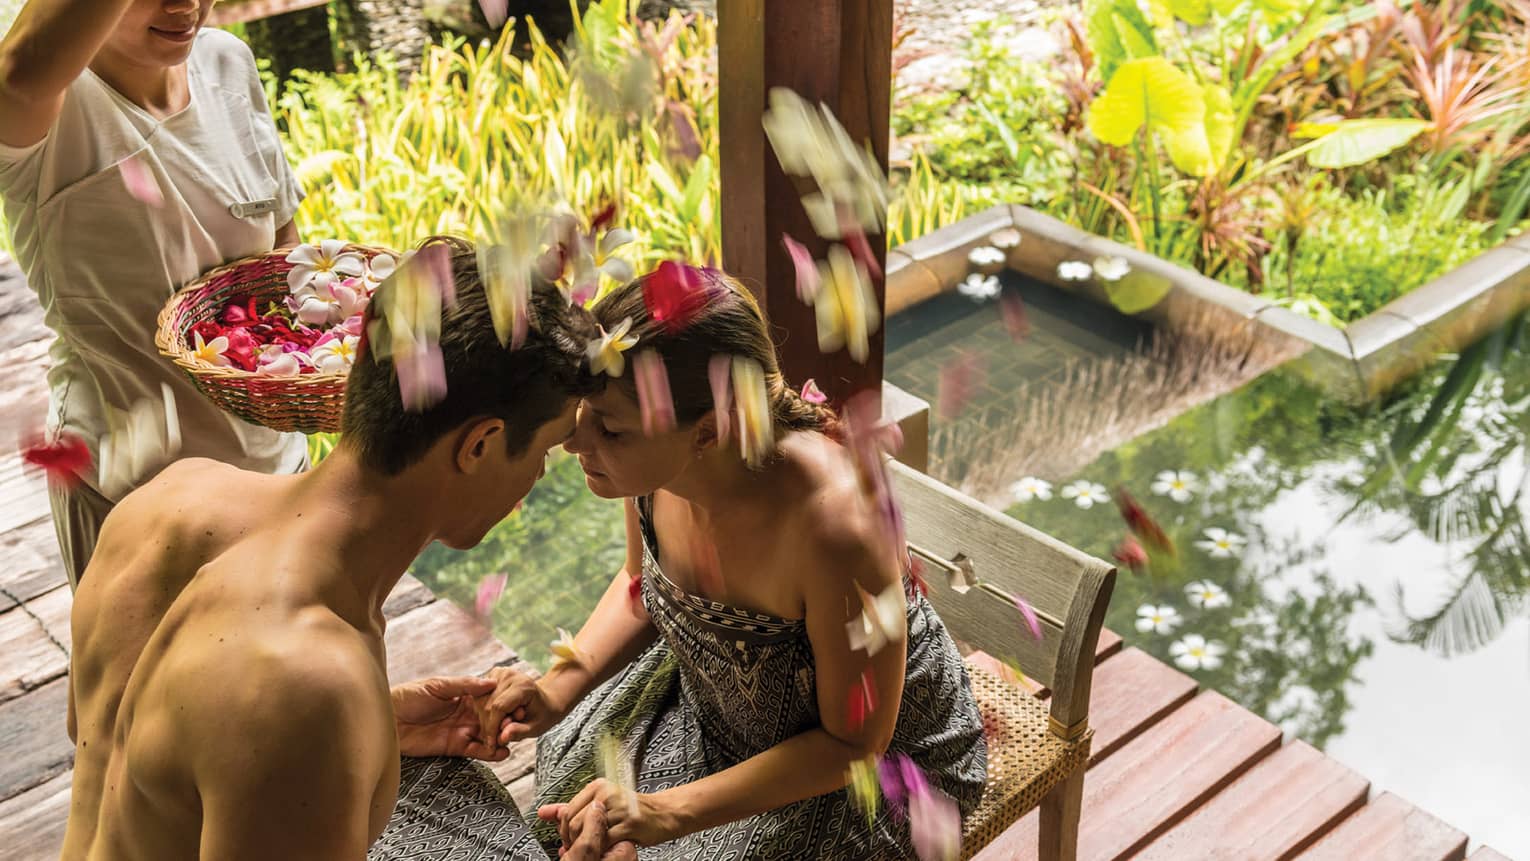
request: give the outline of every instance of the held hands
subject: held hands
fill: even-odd
[[[584,829],[574,844],[560,849],[560,861],[636,861],[635,845],[629,841],[616,842],[607,849],[607,842],[613,839],[608,832],[606,810],[597,802],[590,806]],[[551,809],[544,806],[537,814],[546,821],[556,821],[556,816],[544,816],[542,811]]]
[[[509,751],[494,739],[494,733],[484,731],[484,705],[496,686],[492,679],[463,677],[437,677],[397,685],[390,691],[396,722],[400,752],[404,756],[463,756],[494,762],[506,759]]]
[[[686,834],[677,812],[671,809],[664,793],[645,794],[627,790],[605,779],[596,779],[579,792],[569,803],[542,806],[537,812],[538,817],[548,822],[557,822],[562,843],[566,847],[575,846],[595,823],[603,819],[610,841],[631,841],[639,846],[652,846]]]
[[[547,676],[539,681],[519,671],[505,667],[494,667],[488,673],[488,680],[493,687],[484,707],[484,728],[497,728],[497,743],[501,745],[541,735],[565,716],[567,707],[550,695],[546,686]]]

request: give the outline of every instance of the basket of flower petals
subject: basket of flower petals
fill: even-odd
[[[223,409],[247,421],[280,431],[331,432],[339,430],[347,375],[362,338],[363,313],[375,289],[402,261],[391,251],[332,240],[235,261],[211,270],[188,284],[171,298],[159,316],[156,344],[160,352],[184,370],[201,392]]]

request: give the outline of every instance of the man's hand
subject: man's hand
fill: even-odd
[[[487,761],[499,761],[508,757],[508,750],[494,740],[492,732],[485,732],[484,706],[495,689],[495,681],[487,678],[457,677],[438,677],[397,685],[390,692],[396,722],[400,753],[407,756],[464,756]]]
[[[589,805],[586,811],[583,830],[573,845],[560,850],[561,861],[636,861],[636,850],[633,842],[625,841],[616,843],[607,849],[606,843],[609,838],[605,808],[598,801]],[[538,817],[553,823],[558,820],[558,810],[566,805],[554,805],[539,809]]]
[[[498,727],[497,744],[506,745],[512,742],[541,735],[565,716],[566,709],[547,696],[545,688],[535,679],[523,673],[507,667],[494,667],[486,674],[496,684],[487,701],[485,712],[486,724]]]
[[[548,805],[538,809],[538,818],[558,823],[560,837],[565,847],[578,844],[595,821],[599,821],[611,840],[631,841],[639,846],[650,846],[669,841],[685,833],[679,818],[665,803],[666,795],[662,793],[644,794],[627,790],[605,779],[596,779],[579,792],[569,803]]]

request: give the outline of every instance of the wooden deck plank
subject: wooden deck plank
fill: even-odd
[[[425,585],[411,574],[405,573],[386,600],[383,607],[384,616],[388,619],[396,618],[418,607],[434,602],[437,598]]]
[[[385,636],[388,659],[388,676],[392,684],[438,675],[477,675],[500,661],[514,659],[514,652],[498,640],[473,616],[449,601],[438,600],[410,611],[390,622]]]
[[[67,673],[69,662],[67,650],[69,633],[68,622],[72,597],[67,586],[61,586],[22,606],[16,606],[0,614],[0,654],[6,659],[0,666],[0,703],[13,699]]]
[[[50,514],[46,479],[39,473],[24,468],[19,451],[0,456],[0,533],[33,523],[39,516]]]
[[[0,558],[5,562],[0,571],[0,610],[14,606],[16,601],[29,601],[56,587],[67,583],[49,510],[45,506],[37,517],[23,526],[0,533]]]
[[[1008,678],[1014,671],[1007,669],[1002,661],[983,651],[975,650],[966,655],[965,660],[1003,678]],[[1120,637],[1108,629],[1101,629],[1095,655],[1096,668],[1107,658],[1116,654],[1121,650],[1122,641]],[[1021,685],[1033,694],[1044,699],[1050,695],[1050,689],[1026,675]]]
[[[1395,861],[1459,861],[1465,857],[1468,836],[1391,792],[1384,792],[1338,825],[1299,857],[1305,861],[1360,861],[1364,859]]]
[[[1122,649],[1123,642],[1121,636],[1109,628],[1102,628],[1098,639],[1095,658],[1097,666],[1103,660],[1114,655]]]
[[[67,820],[71,786],[72,771],[66,771],[45,782],[0,803],[0,846],[5,847],[4,854],[11,861],[57,861],[60,857]]]
[[[0,799],[7,799],[43,783],[69,769],[72,763],[74,748],[67,735],[66,723],[68,679],[63,676],[27,694],[0,705],[0,752]]]
[[[1137,855],[1137,859],[1207,859],[1211,861],[1249,861],[1286,858],[1308,847],[1336,824],[1365,804],[1369,781],[1302,741],[1293,741],[1260,762]]]
[[[1195,696],[1197,686],[1194,679],[1134,647],[1125,650],[1095,667],[1089,718],[1095,734],[1091,749],[1091,764],[1098,763]]]
[[[1085,779],[1078,857],[1090,859],[1117,859],[1137,851],[1181,820],[1190,811],[1237,778],[1252,764],[1279,746],[1281,730],[1219,694],[1205,691],[1089,770]],[[1038,812],[1034,809],[975,857],[984,861],[1010,861],[1036,857]]]

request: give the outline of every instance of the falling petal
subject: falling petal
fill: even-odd
[[[855,221],[845,221],[841,229],[845,243],[854,258],[866,271],[873,278],[881,277],[882,271],[875,254],[870,245],[865,231]]]
[[[1126,566],[1135,574],[1140,574],[1147,564],[1149,560],[1147,552],[1133,535],[1127,535],[1117,544],[1112,553],[1114,559]]]
[[[479,583],[475,598],[475,610],[480,619],[488,619],[495,604],[504,592],[508,578],[505,573],[496,573],[484,577]]]
[[[961,820],[959,808],[954,800],[944,793],[926,784],[923,791],[909,793],[909,809],[910,835],[919,861],[956,861],[960,854],[961,838]]]
[[[914,588],[918,593],[927,597],[929,594],[929,586],[923,575],[924,569],[924,564],[922,560],[915,558],[911,558],[908,568],[909,577]]]
[[[635,766],[633,759],[624,752],[620,740],[612,733],[603,729],[597,743],[599,758],[597,763],[598,775],[617,787],[622,791],[628,804],[628,809],[635,809],[635,793],[636,789]]]
[[[869,667],[863,671],[859,680],[850,689],[847,704],[848,714],[846,719],[851,732],[859,732],[867,719],[877,708],[878,700],[874,676]]]
[[[662,357],[654,350],[645,350],[634,356],[634,374],[643,427],[645,435],[652,436],[675,429],[675,410],[667,373]]]
[[[727,444],[730,434],[730,419],[732,408],[732,397],[731,378],[732,356],[719,354],[711,357],[708,368],[709,380],[713,401],[713,407],[719,444]]]
[[[948,420],[956,417],[978,388],[982,386],[987,375],[981,355],[975,352],[964,351],[943,366],[939,373],[937,403],[937,414],[942,418]]]
[[[404,409],[413,412],[423,412],[440,401],[446,395],[447,385],[443,357],[438,344],[421,344],[407,353],[395,354],[393,358]]]
[[[600,336],[589,341],[585,350],[589,364],[589,371],[593,376],[605,373],[614,378],[620,378],[625,370],[625,358],[623,354],[637,344],[639,337],[627,335],[632,325],[632,317],[626,317],[608,333],[600,326]]]
[[[639,575],[629,575],[628,592],[628,599],[635,605],[641,605],[642,581],[642,577],[640,573]]]
[[[566,664],[583,664],[584,653],[576,644],[574,636],[564,629],[560,627],[556,629],[559,636],[557,640],[550,642],[549,649],[553,657],[552,666],[556,667]]]
[[[880,326],[880,314],[874,293],[865,270],[844,246],[835,245],[830,248],[827,264],[819,267],[823,288],[814,305],[820,350],[828,354],[846,347],[854,361],[864,363],[869,355],[869,338]]]
[[[705,306],[708,298],[705,277],[700,269],[673,261],[663,261],[642,283],[644,302],[651,318],[662,325],[672,334],[682,331]]]
[[[787,235],[783,233],[782,242],[792,260],[796,276],[796,288],[799,299],[809,305],[813,304],[819,293],[821,282],[818,268],[808,248]]]
[[[478,0],[481,9],[490,28],[496,30],[504,26],[508,19],[508,0]]]
[[[1156,522],[1124,487],[1117,487],[1115,498],[1118,509],[1131,532],[1154,551],[1165,553],[1172,557],[1176,555],[1176,550],[1172,541],[1160,525]]]
[[[72,488],[78,485],[84,473],[90,468],[92,460],[88,446],[84,439],[73,433],[60,432],[52,442],[36,439],[24,447],[21,454],[23,462],[29,466],[42,470],[49,482],[58,484],[62,488]]]
[[[857,583],[856,587],[862,602],[862,612],[845,625],[851,649],[856,651],[865,650],[869,656],[874,656],[892,640],[903,634],[905,599],[901,583],[893,583],[876,596],[869,595]]]
[[[758,466],[774,446],[774,422],[763,370],[757,361],[744,357],[732,357],[733,396],[735,400],[741,455],[750,466]]]
[[[1031,326],[1025,306],[1017,291],[1005,291],[1000,294],[999,303],[1001,317],[1005,328],[1012,340],[1018,342],[1031,335]]]
[[[851,763],[848,783],[852,804],[865,815],[869,827],[873,824],[880,807],[881,797],[877,760],[874,755]]]
[[[164,197],[161,189],[149,168],[135,155],[123,160],[118,166],[125,186],[131,196],[151,207],[158,208],[164,205]]]
[[[827,397],[819,388],[814,379],[809,378],[804,384],[800,393],[802,398],[808,402],[817,405],[821,405],[827,402]]]
[[[516,350],[523,344],[529,327],[532,273],[537,264],[536,256],[539,239],[536,220],[527,216],[505,219],[498,228],[500,240],[498,244],[480,246],[478,250],[479,271],[492,321],[501,344]]]
[[[1033,608],[1025,599],[1017,597],[1015,601],[1018,609],[1022,615],[1030,632],[1035,640],[1040,641],[1043,635],[1039,620]]]

